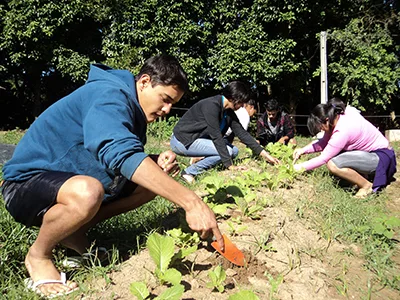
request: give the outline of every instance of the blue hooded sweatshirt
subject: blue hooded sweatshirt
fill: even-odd
[[[128,70],[115,70],[103,65],[91,65],[87,82],[81,87],[55,103],[42,113],[34,122],[18,144],[11,160],[6,163],[3,168],[3,178],[8,181],[24,181],[39,173],[47,171],[61,171],[91,176],[100,180],[106,190],[116,176],[121,175],[129,179],[147,155],[144,151],[147,124],[145,115],[138,102],[134,77]]]

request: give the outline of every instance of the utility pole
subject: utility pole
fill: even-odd
[[[321,103],[327,103],[328,99],[328,88],[327,67],[327,53],[326,49],[327,39],[327,32],[323,30],[320,34],[320,55],[321,73],[320,77],[321,81]]]

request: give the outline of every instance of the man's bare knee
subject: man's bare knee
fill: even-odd
[[[92,177],[86,176],[75,176],[66,182],[61,188],[59,194],[57,198],[57,202],[68,205],[71,209],[75,210],[78,214],[82,214],[84,218],[92,215],[97,212],[103,200],[104,196],[104,190],[101,182],[96,179]]]

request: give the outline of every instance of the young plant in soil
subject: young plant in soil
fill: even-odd
[[[242,299],[251,300],[259,300],[259,297],[253,292],[249,290],[242,290],[238,292],[230,296],[229,296],[228,300],[244,300]]]
[[[160,295],[155,299],[159,300],[164,299],[180,299],[184,291],[184,287],[180,284],[182,279],[182,274],[174,268],[169,268],[169,266],[175,253],[175,245],[174,238],[167,236],[163,236],[157,233],[153,233],[148,237],[147,244],[151,258],[152,258],[156,265],[154,273],[161,284],[171,284],[172,286],[168,288]],[[131,284],[130,289],[131,293],[139,299],[146,299],[149,295],[146,284],[142,282],[135,282]],[[184,257],[182,251],[179,257]]]
[[[224,282],[226,279],[226,275],[225,271],[220,264],[214,270],[210,270],[208,273],[208,276],[211,281],[207,283],[206,287],[218,290],[221,294],[224,290]]]

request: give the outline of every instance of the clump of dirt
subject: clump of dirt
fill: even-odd
[[[250,284],[249,277],[263,277],[265,272],[267,269],[265,263],[259,262],[255,256],[249,251],[244,250],[243,253],[245,257],[245,266],[241,267],[236,265],[232,263],[221,255],[211,256],[209,260],[213,267],[221,265],[224,270],[229,274],[229,278],[227,278],[227,285],[235,286],[237,285]]]

